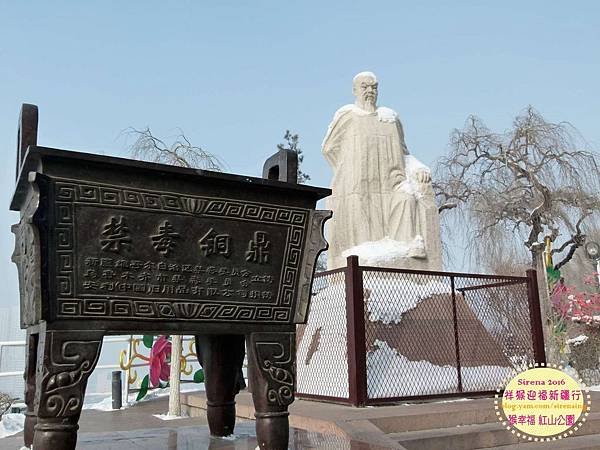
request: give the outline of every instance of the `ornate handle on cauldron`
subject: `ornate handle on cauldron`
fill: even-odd
[[[293,323],[305,323],[309,306],[311,285],[317,260],[320,253],[328,249],[328,244],[324,237],[324,224],[332,216],[332,212],[327,210],[310,211],[308,231],[298,287],[299,291],[299,297],[293,319]],[[263,167],[263,178],[296,184],[298,183],[298,156],[296,152],[286,149],[280,149],[279,151],[267,159]]]
[[[282,149],[267,159],[263,167],[263,178],[270,180],[280,181],[290,183],[297,184],[298,170],[298,156],[296,152],[286,149]]]
[[[38,108],[36,105],[28,104],[22,104],[19,120],[17,142],[16,180],[18,179],[22,164],[28,147],[37,145],[38,121]]]
[[[328,249],[328,244],[324,236],[324,228],[325,222],[333,215],[332,211],[326,210],[316,210],[310,212],[309,226],[302,267],[300,274],[299,287],[299,296],[294,318],[294,323],[305,323],[310,301],[310,293],[317,260],[320,253]]]

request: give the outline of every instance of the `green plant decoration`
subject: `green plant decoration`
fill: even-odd
[[[149,386],[149,375],[146,375],[143,379],[141,383],[140,389],[136,398],[136,401],[139,401],[147,394]]]

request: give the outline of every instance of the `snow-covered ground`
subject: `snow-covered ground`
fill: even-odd
[[[376,350],[367,353],[367,382],[369,398],[398,397],[400,385],[404,395],[420,395],[437,394],[457,391],[457,368],[450,366],[438,366],[426,361],[411,361],[391,347],[386,342],[375,340]],[[490,390],[490,385],[497,386],[514,371],[510,368],[497,366],[461,367],[462,384],[464,391]]]
[[[2,420],[0,420],[0,438],[2,438],[13,435],[23,430],[24,425],[25,415],[16,413],[7,413],[2,416]]]

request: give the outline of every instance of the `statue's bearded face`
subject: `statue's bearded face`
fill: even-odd
[[[358,103],[369,107],[369,109],[374,109],[376,105],[378,93],[378,82],[374,79],[370,77],[361,77],[355,81],[353,92],[358,101]]]

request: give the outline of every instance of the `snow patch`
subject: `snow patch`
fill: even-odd
[[[24,429],[25,414],[15,413],[8,413],[3,415],[0,421],[0,438],[7,437],[18,433]]]
[[[185,413],[180,414],[182,415],[159,414],[154,414],[153,416],[161,420],[167,421],[181,419],[190,417],[189,416],[189,415]]]
[[[422,163],[417,158],[407,153],[404,157],[407,179],[399,184],[399,189],[414,196],[418,199],[423,198],[423,191],[420,182],[417,181],[417,173],[426,172],[431,176],[431,169]]]
[[[589,339],[588,336],[584,335],[579,335],[579,336],[567,340],[566,343],[570,345],[577,346],[583,344]]]
[[[365,110],[354,104],[348,104],[341,107],[335,112],[333,120],[329,127],[331,129],[333,126],[341,116],[348,112],[352,112],[358,115],[362,116],[366,116],[376,114],[379,121],[384,122],[388,122],[392,123],[399,120],[398,115],[393,109],[386,107],[378,107],[375,112],[372,112]]]
[[[234,434],[230,434],[232,435],[224,436],[219,437],[219,439],[230,441],[234,441],[234,440],[238,439],[238,436]]]
[[[529,357],[528,355],[512,355],[508,357],[508,358],[514,368],[520,370],[524,370],[528,368],[530,362]]]
[[[354,104],[346,104],[336,110],[332,122],[328,125],[328,130],[321,146],[325,143],[337,121],[346,113],[351,112],[361,116],[366,116],[376,114],[379,121],[392,123],[399,120],[398,114],[393,109],[386,107],[378,107],[375,112],[370,112],[363,109]]]
[[[575,316],[571,318],[572,321],[578,323],[584,323],[591,326],[596,326],[600,325],[600,315],[592,315],[594,316],[586,315],[582,315],[580,316]]]
[[[431,173],[431,169],[427,166],[421,162],[415,157],[409,154],[405,156],[405,167],[408,174],[412,175],[419,171],[426,171]]]
[[[344,251],[341,255],[345,258],[351,255],[358,255],[362,265],[383,267],[388,263],[395,261],[399,258],[408,258],[412,254],[425,251],[425,244],[422,236],[417,235],[412,242],[401,241],[393,240],[387,236],[378,241],[368,241]]]
[[[371,276],[364,281],[365,293],[367,308],[369,315],[369,320],[373,322],[379,321],[385,324],[395,323],[399,323],[403,315],[407,312],[413,309],[425,299],[430,297],[435,294],[451,294],[451,287],[435,279],[431,279],[425,283],[418,283],[408,278],[403,279],[395,278],[392,285],[386,286],[386,279]],[[393,287],[393,295],[390,297],[390,291]]]
[[[396,122],[398,119],[398,115],[393,109],[386,107],[379,107],[378,109],[377,107],[377,112],[378,120],[382,122],[386,122],[391,123]]]
[[[385,341],[375,340],[377,350],[367,352],[368,398],[383,398],[393,396],[398,396],[398,383],[402,383],[402,389],[406,394],[418,395],[435,394],[457,391],[457,368],[450,366],[437,366],[427,361],[411,361],[393,349]],[[509,375],[513,372],[512,368],[496,366],[479,366],[475,367],[462,367],[461,372],[464,391],[475,391],[489,388],[490,384],[498,385]],[[432,385],[431,380],[435,380],[435,385]]]
[[[474,399],[468,398],[458,398],[456,399],[442,400],[432,403],[447,403],[460,402],[467,401],[471,401]]]

